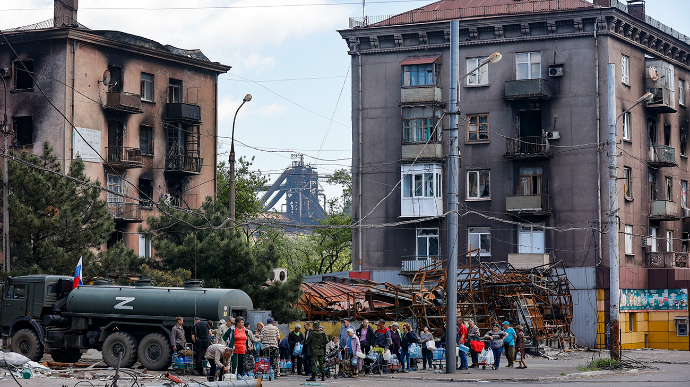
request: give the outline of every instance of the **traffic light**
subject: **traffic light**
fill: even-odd
[[[436,306],[441,307],[445,306],[446,294],[445,290],[441,289],[442,288],[438,288],[431,291],[435,298],[431,302]]]

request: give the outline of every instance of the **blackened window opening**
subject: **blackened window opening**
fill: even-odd
[[[16,117],[13,119],[13,123],[15,134],[15,146],[23,146],[32,145],[34,141],[33,136],[33,123],[32,116],[25,116],[23,117]]]
[[[32,74],[34,70],[34,65],[33,60],[26,60],[22,61],[14,61],[14,90],[30,90],[34,88]]]

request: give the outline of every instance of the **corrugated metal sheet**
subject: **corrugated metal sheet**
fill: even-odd
[[[349,271],[346,271],[342,272],[337,272],[325,274],[319,274],[315,275],[305,276],[304,281],[304,283],[307,283],[322,282],[324,276],[328,277],[349,278]]]
[[[395,285],[412,285],[412,278],[408,276],[399,275],[399,271],[393,270],[375,270],[371,272],[371,280],[375,282],[384,283],[389,283]]]
[[[570,268],[566,268],[565,271],[571,284],[571,290],[596,289],[596,271],[594,267],[572,267]]]
[[[442,56],[440,55],[435,55],[433,56],[410,57],[409,57],[400,62],[400,65],[411,65],[426,64],[430,64],[440,60]]]
[[[583,290],[571,290],[571,294],[573,302],[573,318],[570,326],[571,330],[576,337],[578,345],[590,348],[595,348],[597,331],[597,312],[596,289],[587,289]]]

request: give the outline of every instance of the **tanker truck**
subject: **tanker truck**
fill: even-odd
[[[97,280],[91,285],[83,285],[72,289],[73,277],[46,275],[31,275],[10,278],[2,286],[2,302],[0,306],[3,341],[9,339],[11,350],[38,362],[46,352],[57,362],[77,362],[88,349],[96,349],[102,351],[104,362],[111,367],[116,367],[121,356],[121,367],[131,367],[138,359],[143,366],[151,370],[166,370],[171,363],[172,349],[169,339],[171,329],[176,323],[176,316],[184,316],[184,327],[190,343],[190,328],[195,316],[208,320],[216,321],[234,316],[246,317],[253,309],[252,299],[244,292],[236,289],[217,289],[203,288],[203,282],[198,280],[187,280],[182,288],[170,287],[155,287],[152,280],[143,279],[135,282],[133,286],[117,286],[103,280]]]

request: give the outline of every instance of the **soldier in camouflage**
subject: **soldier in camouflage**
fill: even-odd
[[[306,381],[316,381],[317,364],[320,365],[319,371],[321,376],[321,380],[325,381],[325,348],[328,340],[326,335],[318,322],[313,323],[313,329],[306,341],[306,345],[309,349],[309,355],[311,356],[312,368],[311,378]]]

